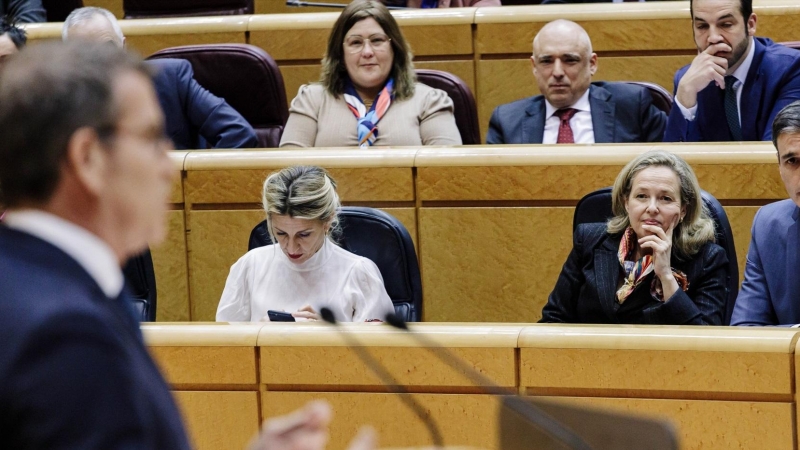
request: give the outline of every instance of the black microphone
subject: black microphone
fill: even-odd
[[[385,322],[394,327],[405,331],[415,340],[440,360],[452,368],[465,374],[470,380],[474,384],[487,394],[496,395],[504,397],[503,404],[520,415],[529,419],[540,429],[571,449],[584,450],[592,450],[592,447],[573,431],[562,424],[540,408],[524,400],[514,390],[500,386],[496,382],[466,363],[460,358],[447,349],[425,335],[413,332],[402,318],[393,313],[389,313],[385,318]]]
[[[320,316],[326,322],[334,326],[349,348],[353,350],[361,361],[377,376],[390,393],[398,394],[400,399],[410,408],[425,425],[428,430],[433,442],[433,446],[439,448],[443,447],[443,439],[439,428],[422,406],[417,402],[404,386],[401,385],[382,364],[375,359],[360,343],[353,335],[339,327],[332,311],[326,307],[320,308]]]
[[[321,2],[309,2],[298,0],[286,0],[286,6],[295,7],[317,7],[338,8],[342,9],[348,6],[348,4],[331,3]],[[387,9],[393,10],[404,9],[413,9],[399,6],[390,6],[386,5]]]

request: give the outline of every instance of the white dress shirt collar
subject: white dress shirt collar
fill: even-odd
[[[301,263],[295,263],[284,253],[279,244],[275,244],[274,247],[276,252],[280,253],[279,259],[291,269],[295,271],[304,272],[316,270],[323,266],[331,256],[332,252],[330,246],[337,245],[329,241],[331,240],[326,237],[322,245],[318,251],[307,260]]]
[[[589,97],[591,87],[589,87],[579,99],[572,105],[568,107],[580,111],[591,112]],[[560,108],[555,108],[545,97],[545,107],[546,105],[545,114],[546,112],[545,120],[549,119]]]
[[[43,240],[57,247],[71,257],[94,279],[106,296],[112,299],[118,297],[122,290],[124,282],[124,278],[118,260],[109,246],[102,240],[87,230],[73,223],[52,214],[38,210],[7,211],[3,222],[10,228],[30,234]]]
[[[750,43],[748,52],[745,58],[742,63],[732,74],[739,82],[737,88],[744,84],[745,82],[754,57],[755,48],[756,44],[754,39],[750,36]]]

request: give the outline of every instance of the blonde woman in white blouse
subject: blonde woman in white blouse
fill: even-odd
[[[371,260],[351,253],[338,246],[333,240],[338,230],[337,213],[341,205],[336,191],[336,184],[323,168],[301,166],[287,168],[269,176],[264,184],[262,199],[267,218],[267,227],[275,244],[254,249],[243,256],[232,266],[216,314],[216,321],[268,321],[267,310],[290,311],[295,318],[318,321],[320,308],[329,307],[339,321],[358,321],[381,320],[393,310],[393,305],[386,291],[378,268]]]

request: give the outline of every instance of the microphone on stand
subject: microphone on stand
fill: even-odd
[[[496,382],[466,363],[458,356],[425,335],[413,332],[402,318],[393,313],[389,313],[385,318],[386,323],[405,332],[439,359],[452,368],[465,374],[473,384],[482,389],[484,393],[503,397],[503,405],[528,420],[553,439],[574,450],[592,450],[591,446],[577,434],[569,428],[562,424],[540,408],[524,400],[514,390],[500,386]]]
[[[333,326],[344,340],[346,345],[355,352],[357,356],[380,380],[390,393],[397,394],[402,401],[406,404],[424,424],[427,428],[433,442],[433,446],[439,448],[443,447],[443,439],[440,430],[435,422],[425,410],[403,386],[389,373],[387,369],[368,352],[353,335],[339,327],[332,311],[326,307],[320,308],[320,315],[323,320]]]

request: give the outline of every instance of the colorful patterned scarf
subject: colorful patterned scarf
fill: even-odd
[[[358,120],[357,128],[359,147],[366,148],[373,145],[378,136],[378,130],[377,125],[380,120],[385,114],[392,102],[394,97],[393,88],[394,81],[390,78],[373,103],[369,111],[366,111],[366,107],[360,98],[351,82],[348,80],[345,89],[344,98],[349,108]]]
[[[623,269],[625,278],[621,287],[617,290],[616,295],[619,304],[623,304],[626,299],[636,288],[644,278],[654,270],[652,255],[646,255],[637,261],[633,261],[629,260],[633,255],[636,245],[637,236],[632,228],[628,227],[625,231],[622,238],[618,252],[618,258]],[[656,275],[653,279],[650,290],[651,295],[656,301],[664,302],[663,293],[663,287],[660,279]],[[687,291],[689,283],[686,275],[681,271],[671,268],[674,276],[680,287],[683,291]]]

